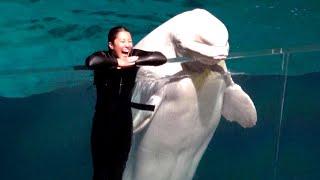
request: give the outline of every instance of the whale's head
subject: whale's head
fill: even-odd
[[[196,9],[178,15],[172,19],[168,25],[173,26],[171,28],[170,37],[177,57],[188,57],[194,60],[199,61],[205,64],[213,65],[222,60],[225,60],[229,52],[228,33],[227,29],[223,23],[209,12],[205,10],[200,9]]]

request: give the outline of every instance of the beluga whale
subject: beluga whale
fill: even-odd
[[[254,104],[248,95],[233,80],[227,69],[225,61],[229,53],[228,32],[225,25],[211,13],[203,9],[194,9],[177,15],[165,22],[148,34],[136,44],[135,48],[150,51],[159,51],[167,57],[169,63],[157,67],[145,66],[140,68],[137,75],[136,84],[133,94],[132,101],[138,103],[154,105],[154,111],[150,111],[133,109],[133,117],[134,131],[133,142],[123,179],[128,180],[192,180],[200,160],[213,136],[222,116],[229,121],[237,122],[244,128],[252,127],[256,124],[257,116]]]

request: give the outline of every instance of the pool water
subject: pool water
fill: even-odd
[[[255,127],[246,129],[222,119],[200,163],[194,178],[195,180],[256,179],[262,180],[279,179],[283,180],[302,179],[320,179],[319,159],[320,143],[317,139],[320,134],[318,130],[320,113],[318,103],[320,99],[320,86],[318,82],[320,78],[320,2],[313,0],[303,1],[299,0],[229,1],[208,1],[178,0],[174,1],[148,0],[138,0],[109,1],[99,0],[92,2],[81,0],[67,3],[61,0],[1,0],[0,5],[1,14],[0,21],[0,145],[0,180],[28,179],[32,180],[83,179],[90,179],[92,175],[89,137],[95,101],[95,92],[91,80],[91,72],[73,70],[73,66],[82,65],[85,57],[92,52],[105,48],[106,31],[114,25],[123,24],[129,27],[132,31],[136,42],[156,27],[176,14],[195,8],[205,8],[224,22],[228,29],[231,54],[243,54],[243,58],[227,60],[228,69],[232,72],[234,81],[244,89],[255,103],[258,115],[258,121]],[[283,48],[288,50],[284,54],[272,55],[263,49]],[[254,52],[254,57],[248,56]]]

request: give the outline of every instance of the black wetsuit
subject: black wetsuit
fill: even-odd
[[[166,62],[166,59],[164,55],[158,52],[148,52],[136,49],[133,49],[131,56],[139,56],[139,58],[133,66],[117,69],[117,60],[109,51],[103,51],[95,52],[86,59],[86,66],[90,69],[94,69],[94,83],[96,86],[97,97],[94,117],[92,126],[91,145],[93,164],[93,180],[121,180],[131,146],[132,126],[131,103],[132,92],[135,82],[136,74],[138,70],[137,65],[160,65]]]

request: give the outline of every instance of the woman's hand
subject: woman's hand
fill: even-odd
[[[126,57],[121,59],[119,58],[117,59],[118,63],[118,69],[127,67],[135,65],[136,60],[137,62],[138,56],[129,56],[131,57]]]

